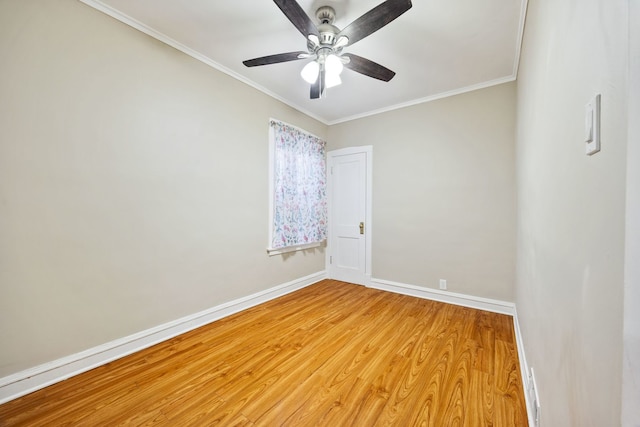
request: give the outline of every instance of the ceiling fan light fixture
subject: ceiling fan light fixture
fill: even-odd
[[[333,47],[335,48],[333,49],[338,49],[343,47],[347,45],[349,41],[348,37],[343,35],[338,38]]]
[[[317,81],[320,69],[319,63],[314,60],[305,65],[305,66],[301,71],[301,76],[308,84],[313,84]]]
[[[315,46],[319,46],[320,42],[319,38],[317,35],[313,34],[309,34],[308,36],[308,40]]]

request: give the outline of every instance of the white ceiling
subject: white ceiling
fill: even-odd
[[[298,74],[307,61],[298,61],[248,68],[241,64],[243,60],[272,54],[306,50],[306,40],[271,0],[80,0],[251,85],[303,112],[327,124],[331,124],[512,80],[516,77],[527,0],[413,0],[413,7],[397,19],[375,33],[343,50],[367,58],[391,69],[398,74],[387,83],[345,69],[342,75],[343,84],[327,90],[327,98],[309,100],[309,86]],[[315,10],[322,5],[332,6],[336,11],[336,25],[340,30],[383,0],[298,0],[299,4],[315,22]]]

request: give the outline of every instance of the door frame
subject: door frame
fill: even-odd
[[[325,262],[325,269],[329,278],[331,278],[332,272],[332,267],[330,261],[330,257],[332,253],[331,243],[333,239],[333,230],[331,225],[333,213],[332,199],[333,177],[331,171],[336,157],[340,156],[364,153],[366,161],[365,169],[366,173],[365,198],[365,282],[360,284],[370,286],[372,271],[372,211],[372,194],[373,146],[369,145],[368,146],[348,147],[327,152],[327,185],[328,217],[328,227],[327,246]]]

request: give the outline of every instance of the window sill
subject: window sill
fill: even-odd
[[[273,256],[287,253],[292,252],[304,250],[319,247],[323,247],[324,241],[322,242],[317,242],[303,245],[299,245],[281,248],[267,248],[267,252],[269,256]]]

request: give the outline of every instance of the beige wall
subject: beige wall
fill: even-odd
[[[83,4],[70,0],[0,1],[0,344],[0,377],[95,346],[324,269],[324,255],[321,250],[269,258],[266,254],[267,234],[268,118],[279,118],[325,138],[328,127],[247,86]]]
[[[640,193],[640,121],[636,118],[640,117],[640,2],[629,2],[629,66],[628,115],[627,184],[625,249],[624,336],[622,411],[622,426],[627,427],[636,427],[640,426],[640,357]]]
[[[438,279],[446,279],[449,291],[490,298],[512,301],[515,276],[515,173],[514,169],[515,105],[515,83],[510,83],[331,126],[329,130],[328,146],[330,150],[351,146],[373,145],[373,244],[372,277],[438,289]]]
[[[518,81],[517,169],[518,175],[518,251],[516,301],[529,365],[535,367],[542,408],[542,421],[544,426],[620,426],[624,250],[626,138],[627,2],[623,0],[588,0],[584,1],[530,0]],[[597,93],[602,93],[602,151],[591,157],[584,155],[585,104]]]
[[[361,145],[374,146],[373,277],[437,289],[439,278],[447,279],[450,291],[517,302],[529,364],[537,369],[544,425],[618,425],[621,388],[626,117],[626,12],[624,0],[572,2],[531,0],[518,85],[507,84],[328,127],[74,0],[0,1],[0,354],[0,377],[322,270],[325,258],[321,250],[270,258],[265,253],[267,234],[267,119],[277,117],[328,139],[330,149]],[[603,95],[603,151],[592,158],[583,155],[584,104],[597,92]]]

